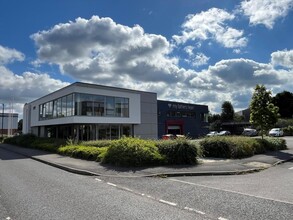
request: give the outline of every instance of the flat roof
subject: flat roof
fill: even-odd
[[[89,83],[79,82],[75,82],[71,84],[67,86],[66,86],[48,94],[38,98],[26,104],[29,104],[43,98],[58,92],[68,88],[71,87],[76,86],[85,87],[94,88],[98,88],[108,90],[125,91],[132,93],[143,93],[158,94],[154,92],[151,92],[137,90],[124,88],[119,87],[109,86],[102,85]]]
[[[191,103],[181,102],[175,101],[161,100],[156,100],[159,102],[169,103],[176,104],[193,105],[191,106],[204,106],[208,107],[208,105],[198,104]]]

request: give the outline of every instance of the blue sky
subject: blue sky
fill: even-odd
[[[63,0],[37,1],[33,0],[23,1],[10,0],[0,2],[0,102],[5,104],[7,112],[12,101],[14,111],[22,115],[22,105],[74,82],[79,81],[156,92],[159,99],[209,105],[210,112],[220,112],[223,101],[230,101],[236,111],[248,107],[256,83],[263,84],[275,94],[284,90],[293,92],[293,32],[293,0],[183,0],[150,0],[146,1],[132,0],[119,1],[115,0],[100,1],[94,0]]]

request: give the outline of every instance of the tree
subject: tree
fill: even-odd
[[[278,107],[275,106],[272,102],[271,92],[266,90],[265,86],[263,85],[256,85],[256,86],[250,105],[250,111],[251,109],[250,118],[250,123],[251,123],[259,128],[261,132],[262,138],[263,140],[263,134],[267,133],[268,130],[275,125],[277,121],[279,116],[278,111]]]
[[[277,96],[273,97],[273,102],[275,105],[279,107],[279,113],[281,118],[293,118],[293,93],[291,93],[287,91],[284,91],[282,92],[275,95]]]
[[[224,122],[233,121],[235,112],[234,113],[234,109],[231,103],[232,102],[226,101],[224,103],[223,101],[222,108],[221,118],[222,122]]]
[[[23,123],[23,119],[20,119],[18,123],[18,130],[21,131],[22,131]]]
[[[221,127],[221,116],[218,114],[209,114],[208,121],[210,125],[209,124],[209,129],[212,131],[220,131]]]

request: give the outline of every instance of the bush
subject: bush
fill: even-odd
[[[200,143],[203,149],[204,157],[228,158],[242,158],[252,156],[255,154],[265,153],[266,151],[277,150],[281,150],[286,149],[286,143],[284,139],[278,138],[269,138],[261,139],[245,137],[239,137],[233,136],[235,137],[212,137],[206,138],[202,141]]]
[[[106,147],[100,147],[102,148],[84,146],[76,145],[67,145],[69,146],[64,146],[59,148],[57,151],[60,154],[72,157],[89,160],[100,161],[102,161],[101,160],[108,148]]]
[[[258,140],[261,141],[264,146],[264,148],[267,150],[265,151],[270,151],[283,150],[287,149],[286,141],[284,139],[280,138],[274,138],[268,137],[270,138],[266,138],[262,140]]]
[[[155,142],[155,143],[159,150],[160,154],[164,157],[165,157],[167,165],[168,164],[196,164],[197,162],[197,157],[202,155],[201,154],[201,149],[195,142],[191,142],[191,141],[185,138],[177,138],[179,139],[171,140],[162,140]]]
[[[113,165],[122,166],[136,166],[154,165],[163,163],[164,159],[159,153],[158,149],[155,145],[153,141],[148,141],[139,139],[137,138],[125,137],[118,140],[112,141],[103,159],[103,163],[108,163]]]
[[[9,144],[13,144],[24,147],[32,147],[32,144],[37,138],[38,137],[32,134],[24,134],[26,135],[22,135],[10,137],[5,139],[4,142],[5,143]]]
[[[284,128],[283,130],[285,135],[293,136],[293,126],[288,125],[290,126]]]
[[[85,146],[100,147],[98,148],[102,147],[106,147],[110,146],[111,142],[111,140],[97,140],[93,141],[84,141],[80,143],[80,145]]]

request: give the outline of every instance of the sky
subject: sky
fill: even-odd
[[[158,99],[208,105],[210,112],[215,113],[221,112],[221,106],[224,101],[230,101],[236,111],[248,108],[256,84],[263,84],[274,95],[285,90],[293,93],[293,0],[132,0],[55,0],[37,1],[1,0],[0,5],[0,103],[4,103],[5,111],[19,113],[19,118],[22,118],[23,105],[74,82],[84,82],[152,92],[157,92]]]

